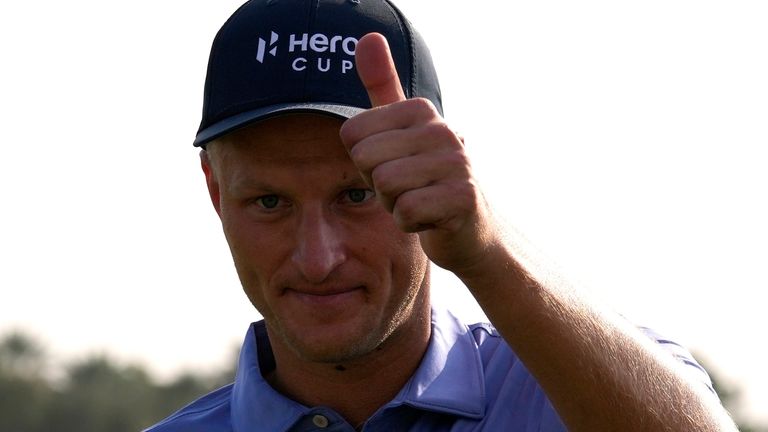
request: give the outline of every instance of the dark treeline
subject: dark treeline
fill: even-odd
[[[233,357],[231,369],[207,373],[186,373],[167,383],[160,383],[143,368],[135,365],[121,365],[105,355],[96,355],[68,364],[58,376],[54,376],[56,368],[52,367],[51,359],[37,340],[23,333],[13,332],[0,336],[0,432],[137,432],[155,423],[201,395],[232,381],[235,366]],[[727,408],[735,413],[740,402],[739,390],[726,386],[714,375],[715,387]],[[741,432],[768,432],[768,429],[745,423],[737,418]]]
[[[34,338],[19,332],[13,332],[0,337],[0,432],[137,432],[164,418],[179,408],[205,393],[232,381],[234,366],[228,370],[205,374],[184,373],[167,383],[157,382],[142,366],[122,365],[104,355],[94,355],[67,365],[57,376],[47,353]]]

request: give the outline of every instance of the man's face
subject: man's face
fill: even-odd
[[[232,134],[209,146],[209,154],[203,153],[203,165],[214,205],[221,218],[237,271],[247,296],[266,320],[273,344],[282,343],[307,361],[335,362],[356,358],[371,352],[393,335],[408,334],[428,320],[428,261],[421,248],[417,235],[404,233],[395,226],[392,216],[381,206],[354,166],[339,138],[340,120],[319,115],[297,114],[269,119]]]

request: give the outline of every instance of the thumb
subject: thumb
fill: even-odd
[[[355,60],[358,74],[367,91],[373,107],[385,105],[406,99],[393,61],[387,40],[379,33],[369,33],[359,40],[356,49]]]

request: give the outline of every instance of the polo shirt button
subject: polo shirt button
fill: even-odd
[[[314,415],[312,420],[314,425],[320,428],[325,428],[329,425],[329,421],[328,420],[325,416],[318,414]]]

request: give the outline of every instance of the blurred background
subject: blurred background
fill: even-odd
[[[500,216],[524,233],[597,301],[688,346],[710,371],[729,410],[745,431],[768,431],[768,373],[764,368],[763,334],[768,326],[764,292],[768,286],[768,243],[765,150],[768,139],[768,4],[760,1],[532,2],[460,2],[448,0],[399,0],[399,5],[430,44],[442,86],[447,119],[464,136],[483,188]],[[0,4],[0,125],[2,209],[0,213],[0,431],[126,431],[144,428],[207,390],[230,381],[237,349],[249,323],[260,318],[242,293],[218,221],[209,203],[192,140],[198,127],[207,55],[215,32],[242,1],[43,1]],[[434,300],[470,320],[483,320],[483,314],[453,276],[437,270]]]

